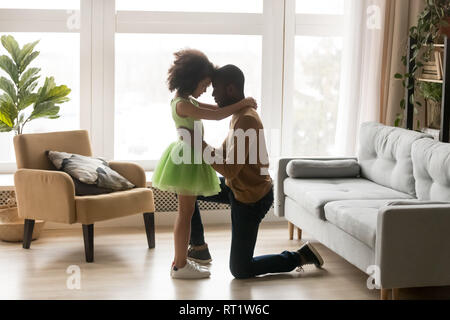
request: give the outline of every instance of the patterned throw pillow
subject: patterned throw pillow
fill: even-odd
[[[77,195],[99,194],[130,189],[136,187],[132,183],[115,171],[111,169],[106,161],[100,158],[95,158],[63,152],[53,151],[47,151],[47,156],[56,168],[69,174],[74,180]]]

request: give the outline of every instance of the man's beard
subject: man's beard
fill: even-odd
[[[240,99],[237,99],[232,97],[228,97],[222,101],[221,102],[221,103],[217,105],[221,108],[222,108],[232,105],[240,101]]]

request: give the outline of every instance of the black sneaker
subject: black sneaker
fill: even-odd
[[[205,247],[200,249],[196,248],[192,246],[189,247],[188,252],[187,258],[200,264],[207,264],[211,262],[212,260],[207,244],[205,244]]]
[[[297,251],[298,253],[301,257],[301,266],[303,265],[314,264],[317,268],[321,268],[324,262],[322,258],[315,248],[308,242],[307,242],[298,250]]]

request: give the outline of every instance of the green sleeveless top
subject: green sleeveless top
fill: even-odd
[[[177,97],[173,99],[172,99],[171,103],[172,113],[172,117],[175,123],[176,128],[184,127],[189,129],[190,130],[194,130],[194,121],[200,121],[202,120],[192,118],[190,117],[181,117],[177,114],[176,110],[176,106],[177,104],[180,100],[184,100],[189,102],[198,107],[200,107],[199,106],[198,102],[193,99],[186,99],[181,97]]]

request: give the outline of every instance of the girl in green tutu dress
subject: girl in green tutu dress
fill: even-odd
[[[160,190],[173,192],[177,194],[178,200],[178,215],[175,222],[174,231],[175,255],[171,270],[171,277],[176,278],[203,278],[211,276],[209,270],[186,258],[190,234],[190,225],[197,195],[209,196],[220,193],[219,180],[213,168],[202,160],[202,150],[194,150],[189,143],[180,139],[170,144],[163,154],[157,165],[152,178],[152,185]],[[194,125],[199,123],[200,119],[211,120],[221,120],[228,117],[246,107],[256,107],[256,102],[251,98],[246,98],[235,104],[222,108],[216,106],[200,103],[195,100],[204,93],[210,84],[215,69],[213,65],[201,51],[187,49],[175,53],[175,60],[168,72],[168,86],[170,91],[176,91],[175,96],[171,102],[171,113],[177,129],[184,128],[194,131]],[[187,147],[191,151],[189,157],[191,161],[179,161]]]

